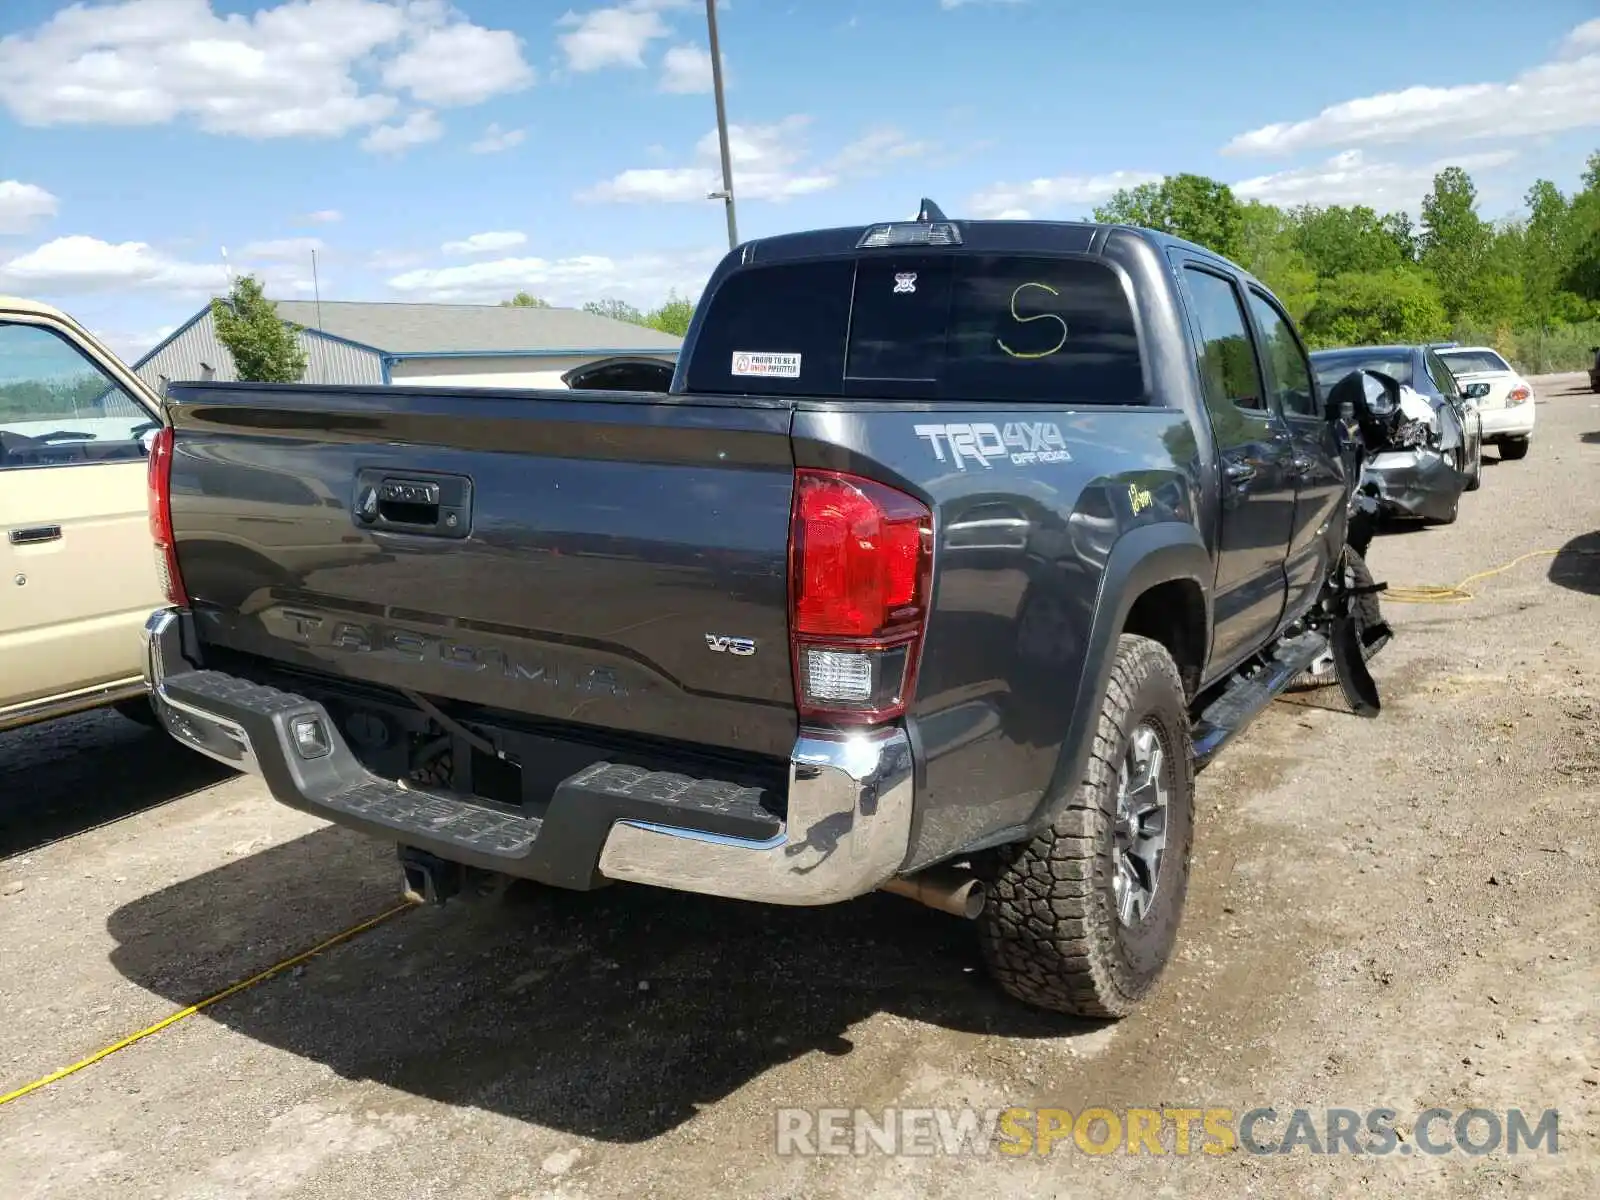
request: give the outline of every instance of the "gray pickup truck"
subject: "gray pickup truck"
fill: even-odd
[[[731,251],[708,282],[669,389],[642,393],[175,383],[151,459],[152,527],[170,601],[146,625],[149,679],[164,724],[181,743],[262,777],[278,801],[396,843],[406,890],[438,902],[511,877],[579,890],[621,881],[759,902],[819,906],[886,889],[974,919],[984,959],[1006,992],[1039,1008],[1116,1018],[1133,1011],[1171,958],[1189,881],[1194,772],[1279,693],[1329,654],[1357,712],[1377,711],[1366,656],[1387,637],[1369,575],[1346,541],[1364,405],[1393,403],[1394,382],[1358,373],[1324,397],[1290,319],[1263,285],[1204,248],[1142,229],[1082,223],[950,221],[927,201],[915,220],[763,238]]]

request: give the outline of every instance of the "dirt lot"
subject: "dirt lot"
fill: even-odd
[[[1527,461],[1486,464],[1457,525],[1384,535],[1371,552],[1376,575],[1397,584],[1450,583],[1533,550],[1565,550],[1476,583],[1470,604],[1386,606],[1400,636],[1376,664],[1387,707],[1376,722],[1353,719],[1327,691],[1281,700],[1201,778],[1196,873],[1179,962],[1148,1009],[1114,1028],[1067,1025],[1017,1009],[984,983],[968,926],[887,895],[824,911],[779,910],[624,888],[588,895],[515,893],[502,906],[413,911],[0,1110],[0,1194],[9,1197],[633,1197],[1270,1196],[1586,1196],[1600,1193],[1600,635],[1600,559],[1571,553],[1600,548],[1600,399],[1566,376],[1540,379],[1539,433]],[[112,715],[0,737],[0,1095],[65,1065],[395,903],[393,851],[273,804],[260,788]],[[1289,1110],[1394,1108],[1406,1148],[1425,1108],[1560,1111],[1558,1152],[1349,1155],[1087,1155],[1066,1139],[1052,1155],[779,1157],[773,1141],[777,1108],[965,1106],[1277,1108],[1257,1137],[1282,1136]]]

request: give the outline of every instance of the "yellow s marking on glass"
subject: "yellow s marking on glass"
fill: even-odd
[[[1036,282],[1028,282],[1020,285],[1014,290],[1010,303],[1010,311],[1013,319],[1020,323],[1042,320],[1055,320],[1060,326],[1062,331],[1059,341],[1048,350],[1036,353],[1025,353],[1012,350],[1001,338],[996,338],[997,345],[1007,354],[1017,359],[1039,359],[1048,357],[1058,352],[1064,347],[1068,334],[1067,324],[1059,315],[1051,313],[1042,313],[1027,318],[1017,312],[1017,299],[1023,289],[1033,287],[1042,289],[1054,296],[1059,296],[1059,292],[1047,284]]]

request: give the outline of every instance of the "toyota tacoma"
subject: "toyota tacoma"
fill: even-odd
[[[755,902],[820,906],[886,889],[975,920],[984,960],[1007,993],[1042,1009],[1119,1018],[1140,1004],[1172,956],[1190,872],[1194,773],[1317,658],[1329,652],[1355,711],[1378,711],[1366,657],[1388,637],[1367,570],[1346,541],[1365,405],[1394,409],[1394,380],[1358,371],[1324,395],[1291,320],[1265,286],[1206,249],[1149,230],[1104,224],[949,220],[927,201],[915,219],[762,238],[730,251],[709,280],[666,392],[174,383],[150,464],[154,548],[170,601],[146,625],[149,681],[166,728],[183,744],[260,776],[278,801],[396,844],[406,891],[435,902],[514,877],[579,890],[621,881]]]

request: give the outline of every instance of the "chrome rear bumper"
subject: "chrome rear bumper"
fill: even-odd
[[[323,706],[309,699],[204,670],[189,617],[177,609],[153,613],[144,629],[147,677],[157,715],[177,741],[228,765],[262,777],[275,797],[285,804],[452,861],[568,887],[586,888],[602,878],[738,899],[794,905],[824,905],[869,893],[895,877],[908,854],[913,810],[913,762],[908,735],[898,727],[859,733],[802,729],[791,756],[781,832],[758,841],[695,828],[696,811],[684,798],[691,789],[594,786],[606,764],[589,767],[560,784],[542,816],[519,816],[452,793],[427,791],[372,775],[359,763]],[[320,721],[318,752],[309,759],[290,731]]]

